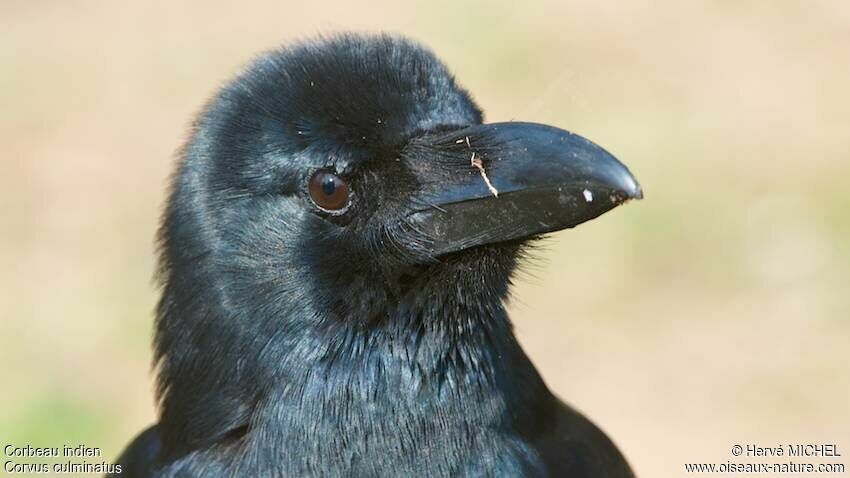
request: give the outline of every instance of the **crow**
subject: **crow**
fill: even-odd
[[[365,477],[520,476],[633,477],[625,458],[599,428],[553,395],[517,342],[505,307],[512,276],[536,238],[594,218],[643,193],[628,169],[605,150],[575,133],[525,121],[484,124],[481,110],[431,51],[409,39],[386,35],[341,34],[302,42],[262,55],[206,104],[181,151],[159,233],[161,299],[157,307],[154,342],[159,420],[132,442],[118,460],[124,477]]]

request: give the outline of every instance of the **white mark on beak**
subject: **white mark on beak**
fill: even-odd
[[[476,158],[475,152],[473,152],[470,161],[471,165],[479,170],[480,174],[489,190],[494,197],[498,198],[498,191],[492,184],[487,175],[483,166],[483,163],[480,158]]]

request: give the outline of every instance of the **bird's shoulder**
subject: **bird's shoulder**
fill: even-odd
[[[160,452],[162,444],[160,431],[158,425],[152,425],[137,436],[127,447],[116,461],[116,465],[120,465],[121,469],[119,473],[107,475],[107,478],[117,477],[126,478],[145,478],[153,476],[157,458]]]
[[[550,476],[614,478],[635,478],[633,473],[625,458],[607,435],[597,426],[580,413],[565,403],[558,401],[553,418],[553,426],[546,427],[546,432],[540,434],[533,439],[533,446],[546,466]]]

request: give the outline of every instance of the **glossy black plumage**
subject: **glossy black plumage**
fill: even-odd
[[[512,144],[487,141],[487,133],[470,139],[464,132],[482,122],[481,112],[431,52],[407,40],[388,37],[341,36],[304,43],[262,56],[211,101],[200,116],[183,151],[160,233],[162,298],[158,308],[155,339],[161,417],[159,423],[138,437],[120,458],[126,476],[537,476],[626,477],[633,475],[617,449],[594,425],[552,396],[515,339],[503,305],[513,272],[529,241],[544,232],[574,225],[523,225],[530,229],[504,237],[487,229],[465,243],[454,236],[439,249],[435,238],[443,229],[432,221],[461,220],[440,215],[427,218],[430,234],[416,226],[415,211],[446,210],[434,202],[444,188],[457,187],[467,204],[496,211],[510,202],[470,191],[479,178],[468,157],[475,150],[495,179],[509,170],[498,162],[509,157]],[[312,172],[324,168],[346,178],[353,192],[351,209],[338,217],[316,209],[305,187]],[[640,193],[636,183],[628,190],[589,180],[585,186],[610,192],[610,203],[585,215],[589,219]],[[558,188],[561,207],[588,207]]]

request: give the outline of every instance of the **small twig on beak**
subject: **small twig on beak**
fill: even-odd
[[[498,190],[493,186],[488,177],[483,166],[483,164],[480,158],[476,158],[475,152],[473,152],[470,161],[472,166],[478,169],[487,187],[494,197],[498,198]]]

